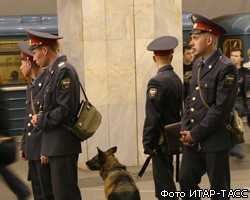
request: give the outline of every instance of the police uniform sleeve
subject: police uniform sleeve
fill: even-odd
[[[26,133],[27,117],[28,108],[27,106],[29,105],[27,101],[28,101],[28,96],[30,95],[29,90],[29,86],[30,88],[29,84],[26,89],[26,107],[25,114],[24,127],[22,131],[22,135],[20,149],[22,151],[26,150],[25,149]],[[32,118],[28,118],[29,122],[31,119]]]
[[[182,119],[181,131],[188,130],[189,130],[189,117],[188,117],[190,114],[190,99],[191,101],[190,92],[190,86],[189,88],[188,95],[185,100],[184,105],[184,107]],[[198,59],[194,65],[193,63],[192,70],[192,74],[194,75],[196,70],[197,70],[197,63],[201,61],[199,60]],[[190,85],[192,84],[193,80],[195,76],[192,76],[190,83]]]
[[[144,152],[148,154],[155,149],[158,145],[159,140],[161,131],[160,119],[161,115],[161,109],[162,111],[160,100],[161,102],[161,97],[163,93],[163,86],[161,86],[160,82],[154,79],[151,79],[148,84],[147,90],[146,105],[146,115],[144,123],[143,134],[143,140]]]
[[[238,74],[237,70],[235,66],[231,64],[227,65],[229,66],[225,66],[218,76],[218,80],[216,84],[216,88],[215,101],[208,110],[204,118],[196,125],[190,130],[192,137],[198,142],[203,140],[211,134],[212,134],[219,129],[224,129],[226,125],[226,121],[235,103],[238,87]]]
[[[189,118],[187,116],[189,115],[190,109],[189,103],[190,101],[190,97],[189,94],[186,98],[185,103],[184,110],[183,114],[182,119],[181,131],[186,130],[188,130],[188,126],[187,125],[189,121]]]

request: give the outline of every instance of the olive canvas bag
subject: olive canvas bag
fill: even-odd
[[[84,96],[84,99],[81,101],[80,108],[77,115],[76,122],[72,127],[68,126],[69,125],[64,125],[65,128],[75,135],[82,141],[86,140],[91,137],[92,137],[100,125],[101,123],[102,117],[99,111],[90,103],[84,90],[81,84],[82,83],[79,83]]]
[[[92,137],[100,125],[101,123],[102,117],[99,111],[90,103],[82,86],[80,82],[79,83],[84,96],[84,100],[81,101],[80,108],[76,117],[76,121],[74,125],[73,126],[63,125],[63,127],[75,135],[82,141],[86,140],[91,137]],[[31,99],[32,109],[34,113],[35,114],[36,114],[33,101],[32,90],[31,92]]]

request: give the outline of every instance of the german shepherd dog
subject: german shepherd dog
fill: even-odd
[[[90,160],[86,162],[86,164],[90,170],[100,170],[100,175],[104,181],[104,189],[107,200],[140,200],[140,196],[139,191],[134,181],[126,169],[126,166],[121,164],[118,160],[113,154],[117,151],[117,147],[113,147],[104,152],[97,148],[99,153]]]

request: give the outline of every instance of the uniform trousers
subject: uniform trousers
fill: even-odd
[[[154,180],[155,188],[155,195],[159,200],[174,199],[178,199],[176,198],[170,197],[162,195],[167,193],[162,193],[162,191],[172,192],[176,191],[176,187],[174,182],[173,179],[173,156],[168,156],[160,152],[158,154],[153,156],[152,159],[153,176]]]
[[[29,177],[31,181],[34,199],[35,200],[54,200],[54,198],[52,188],[51,177],[50,164],[41,164],[41,161],[39,160],[30,160],[28,161],[29,167]]]
[[[185,192],[185,196],[184,200],[197,199],[201,199],[200,195],[190,196],[190,191],[191,193],[200,189],[198,185],[201,181],[201,177],[207,172],[210,184],[210,188],[206,188],[214,191],[219,195],[214,195],[210,198],[213,200],[224,200],[229,199],[225,194],[224,190],[228,191],[230,188],[230,178],[229,155],[229,150],[213,152],[201,152],[185,146],[184,149],[180,171],[179,178],[180,187],[182,192]]]
[[[78,185],[78,170],[77,166],[78,158],[78,154],[73,155],[55,156],[50,156],[49,159],[51,170],[52,186],[55,200],[81,200],[81,194]]]

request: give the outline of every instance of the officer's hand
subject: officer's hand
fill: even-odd
[[[148,149],[144,149],[144,153],[150,155],[157,155],[157,151],[155,148],[154,150]]]
[[[20,155],[19,153],[20,159],[25,160],[27,160],[25,155],[24,151],[20,151]]]
[[[49,162],[49,161],[48,157],[44,156],[40,156],[41,164],[48,164]]]
[[[182,136],[180,140],[182,141],[184,145],[191,146],[195,146],[196,144],[196,142],[192,137],[190,133],[190,131],[182,131],[181,134]]]
[[[35,113],[32,117],[31,122],[33,126],[37,128],[37,121],[38,115],[36,114]]]

